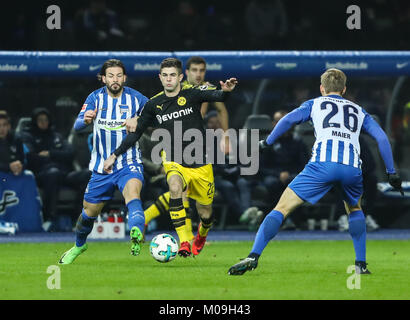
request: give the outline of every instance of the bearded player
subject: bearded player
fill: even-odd
[[[82,253],[87,249],[86,239],[91,232],[95,221],[107,201],[113,197],[115,188],[119,188],[123,195],[128,209],[128,222],[130,230],[131,246],[131,254],[136,256],[140,253],[142,240],[142,231],[144,227],[145,220],[140,197],[140,193],[144,182],[142,161],[138,143],[131,144],[129,149],[118,157],[115,164],[110,172],[105,172],[103,167],[104,161],[121,143],[129,131],[135,130],[137,123],[137,118],[148,99],[139,92],[124,85],[126,78],[126,70],[121,60],[111,59],[103,64],[100,73],[100,78],[105,86],[92,92],[86,100],[74,125],[75,130],[80,130],[93,122],[93,146],[89,168],[92,174],[84,195],[83,208],[82,212],[78,219],[75,230],[76,236],[75,246],[63,254],[59,262],[61,264],[70,264]]]

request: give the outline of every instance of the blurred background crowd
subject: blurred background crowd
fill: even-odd
[[[12,3],[7,11],[3,11],[0,50],[83,50],[102,51],[255,50],[409,50],[410,27],[410,4],[403,0],[390,1],[384,0],[360,1],[362,29],[353,31],[346,28],[348,2],[260,0],[216,1],[151,1],[141,4],[128,0],[113,2],[102,0],[84,1],[58,1],[62,15],[62,29],[55,32],[47,32],[45,21],[48,1],[32,1],[24,4]],[[24,153],[21,159],[22,168],[32,170],[40,191],[44,226],[48,231],[71,231],[75,219],[81,210],[83,194],[90,174],[87,169],[90,150],[90,128],[78,133],[72,130],[73,123],[88,94],[102,85],[95,79],[28,77],[15,79],[2,77],[0,81],[0,121],[6,121],[9,127],[6,136],[0,132],[0,143],[11,132],[23,143]],[[263,215],[269,211],[282,191],[308,160],[314,131],[300,126],[277,142],[267,154],[261,156],[261,166],[258,174],[250,177],[240,176],[236,166],[215,166],[216,186],[215,210],[218,228],[243,228],[255,230]],[[250,129],[252,120],[264,125],[262,132],[267,135],[281,117],[305,101],[320,94],[318,77],[303,77],[296,79],[270,79],[261,97],[257,113],[260,117],[254,117],[253,103],[261,80],[241,80],[238,88],[226,103],[229,119],[229,127],[238,130],[242,128]],[[410,161],[408,146],[410,142],[410,99],[409,95],[410,81],[406,80],[399,95],[395,98],[393,119],[388,125],[386,117],[397,77],[359,77],[348,79],[346,98],[358,103],[377,119],[383,128],[390,124],[395,158],[405,180],[410,180]],[[364,204],[369,230],[376,230],[380,227],[410,227],[410,221],[399,219],[404,212],[402,206],[392,206],[392,200],[384,197],[377,184],[385,180],[383,167],[375,145],[365,138],[362,153],[365,188]],[[336,190],[315,206],[303,206],[285,222],[284,228],[311,229],[315,228],[347,230],[343,205],[336,200]],[[143,193],[144,207],[148,207],[166,188],[165,178],[160,168],[153,166],[146,173],[148,182]],[[126,85],[137,89],[149,98],[162,89],[158,79],[130,78]],[[216,111],[211,109],[204,119],[204,126],[215,129],[221,126]],[[105,210],[124,210],[122,195],[118,194]],[[157,222],[157,228],[170,227],[169,217],[161,217]]]
[[[150,51],[187,50],[372,50],[384,48],[391,50],[409,49],[408,39],[410,35],[410,3],[405,0],[364,0],[354,3],[344,0],[330,3],[324,0],[311,1],[293,0],[261,0],[211,1],[177,0],[170,2],[160,0],[137,2],[129,0],[113,1],[100,0],[80,1],[38,1],[7,3],[7,9],[2,12],[3,34],[1,48],[7,50],[114,50]],[[45,7],[55,3],[61,8],[62,28],[59,32],[47,32]],[[361,13],[361,29],[352,31],[346,28],[347,13],[346,8],[352,4],[359,5]]]

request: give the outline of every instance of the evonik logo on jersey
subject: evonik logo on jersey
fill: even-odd
[[[191,106],[190,108],[186,108],[182,110],[162,115],[158,115],[156,116],[159,123],[160,124],[163,122],[174,119],[193,113],[193,110]]]

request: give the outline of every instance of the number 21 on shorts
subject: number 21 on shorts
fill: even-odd
[[[130,165],[132,166],[129,166],[130,171],[133,172],[137,172],[141,174],[142,174],[142,171],[140,167],[138,165],[138,167],[134,165]]]

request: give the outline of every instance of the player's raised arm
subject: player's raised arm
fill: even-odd
[[[234,90],[234,89],[238,83],[237,79],[235,78],[230,78],[224,82],[220,81],[220,83],[222,91],[226,92],[230,92]]]
[[[94,95],[92,92],[87,98],[80,111],[76,120],[74,124],[74,128],[76,131],[84,128],[88,125],[92,123],[96,116],[97,112],[96,104],[96,100]]]
[[[268,137],[264,140],[260,141],[260,147],[261,149],[265,148],[269,145],[271,145],[281,136],[290,129],[293,125],[308,121],[310,119],[310,115],[313,103],[313,101],[309,100],[304,103],[298,108],[294,109],[293,111],[289,113],[281,119],[279,121],[274,128]]]
[[[230,92],[234,89],[238,82],[236,78],[230,78],[224,82],[220,81],[221,86],[221,90],[216,90],[215,87],[211,87],[207,85],[202,85],[197,87],[195,95],[200,102],[217,102],[217,101],[221,102],[226,100]]]
[[[363,124],[363,129],[377,141],[379,150],[382,158],[384,162],[386,168],[386,172],[388,176],[389,182],[394,188],[400,191],[403,196],[404,196],[401,184],[402,182],[394,167],[394,163],[393,158],[391,146],[387,136],[377,122],[368,114],[366,114]]]

